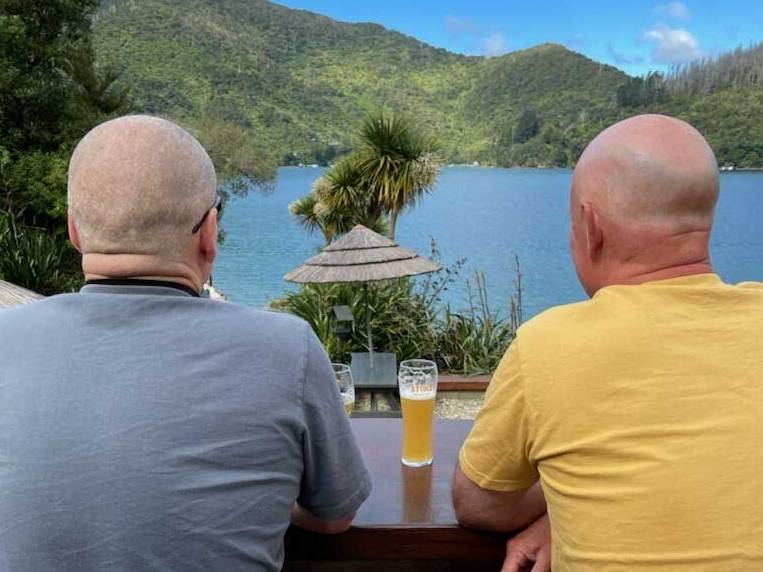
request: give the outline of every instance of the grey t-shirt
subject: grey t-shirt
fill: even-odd
[[[350,428],[326,353],[307,324],[293,317],[191,296],[171,286],[86,285],[80,293],[61,295],[0,312],[0,569],[4,572],[189,570],[279,570],[283,560],[283,539],[295,500],[319,517],[330,519],[353,513],[370,493],[370,480]]]

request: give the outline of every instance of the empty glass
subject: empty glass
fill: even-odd
[[[336,380],[339,387],[341,398],[348,416],[352,414],[355,400],[355,389],[350,367],[349,365],[337,363],[333,363],[332,365]]]

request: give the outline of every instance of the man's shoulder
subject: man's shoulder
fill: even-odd
[[[0,308],[0,328],[21,322],[28,322],[41,316],[45,316],[55,312],[77,295],[70,293],[65,294],[60,294],[13,306]]]
[[[290,339],[304,343],[307,332],[310,328],[307,322],[301,318],[291,314],[272,310],[261,309],[228,302],[210,301],[206,303],[213,305],[216,310],[213,315],[212,319],[232,329],[233,333],[263,335],[271,341]]]
[[[603,306],[592,299],[580,302],[557,306],[544,311],[523,324],[518,330],[515,342],[521,355],[522,362],[527,366],[535,366],[550,367],[550,363],[558,358],[567,357],[589,350],[594,340],[601,340],[607,329],[611,327],[611,316]]]
[[[261,309],[230,302],[210,301],[209,303],[214,305],[224,313],[226,317],[248,323],[266,324],[270,327],[277,328],[285,328],[289,330],[298,329],[303,330],[308,326],[306,321],[299,317],[291,314],[274,310]]]
[[[214,331],[223,329],[229,334],[249,339],[255,337],[273,342],[304,344],[309,326],[304,320],[293,315],[275,311],[263,310],[228,302],[208,300],[194,300],[200,305],[168,304],[167,309],[169,321],[166,327],[178,327],[170,316],[177,311],[177,320],[184,320],[190,316],[198,326],[199,320]],[[97,305],[93,308],[92,301],[86,295],[74,293],[53,296],[29,303],[0,310],[0,335],[11,335],[21,330],[33,329],[60,322],[87,322],[87,314],[91,317],[104,311],[104,307]],[[185,298],[165,298],[167,302],[187,301]]]
[[[546,336],[552,333],[560,333],[572,328],[580,327],[582,321],[595,311],[593,300],[587,300],[579,302],[556,306],[542,312],[523,324],[518,331],[518,337],[529,339],[538,336]]]

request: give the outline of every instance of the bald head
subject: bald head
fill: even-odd
[[[573,179],[572,197],[573,203],[587,201],[595,203],[605,215],[634,224],[655,225],[684,230],[695,228],[710,228],[719,189],[718,169],[713,152],[701,134],[689,124],[674,118],[658,115],[641,115],[618,123],[601,132],[585,150],[576,167]]]
[[[691,273],[709,271],[709,240],[719,189],[718,167],[711,148],[699,132],[683,121],[660,115],[641,115],[615,124],[598,135],[582,154],[573,176],[571,199],[571,248],[579,278],[590,295],[605,285],[660,279]]]
[[[69,209],[76,227],[83,254],[123,254],[156,256],[174,260],[184,257],[193,238],[191,230],[213,203],[216,189],[216,176],[211,160],[200,144],[187,132],[171,122],[155,117],[137,115],[119,118],[99,125],[85,136],[74,151],[69,167],[68,194]]]

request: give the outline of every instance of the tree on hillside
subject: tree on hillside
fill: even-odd
[[[90,18],[98,4],[97,0],[5,0],[0,5],[0,141],[14,151],[37,150],[55,150],[68,136],[67,125],[72,115],[71,79],[60,71],[67,58],[89,40]]]
[[[218,180],[219,191],[226,201],[231,193],[244,196],[252,186],[266,188],[275,178],[277,165],[272,155],[260,145],[249,131],[234,123],[213,117],[207,117],[191,126],[191,130],[208,152],[214,164]]]
[[[525,142],[537,135],[540,130],[540,121],[536,113],[531,109],[525,109],[519,116],[513,130],[512,142],[520,144]]]
[[[754,88],[763,86],[763,42],[747,48],[738,48],[731,52],[724,53],[714,57],[707,57],[687,63],[675,65],[666,77],[666,87],[672,93],[709,94],[723,89]]]
[[[623,107],[635,107],[646,106],[666,101],[668,96],[664,77],[659,72],[651,72],[642,77],[629,78],[621,84],[617,90],[616,96],[618,104]]]
[[[116,115],[126,112],[130,106],[127,87],[118,83],[121,74],[114,65],[96,66],[95,55],[92,45],[88,42],[83,42],[78,46],[74,48],[61,63],[61,68],[72,81],[74,113],[84,125],[77,131],[86,130],[104,117]]]
[[[358,170],[364,187],[370,191],[384,211],[389,214],[389,237],[394,240],[398,216],[407,208],[413,205],[421,195],[432,190],[439,172],[440,166],[434,155],[434,142],[418,132],[409,120],[403,116],[379,112],[366,118],[361,129],[360,140],[361,147],[356,156]]]

